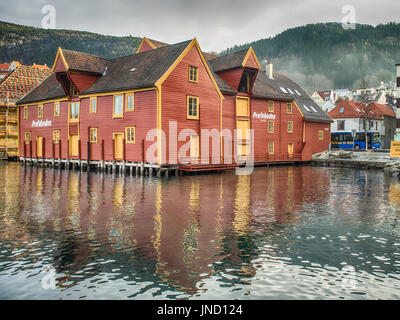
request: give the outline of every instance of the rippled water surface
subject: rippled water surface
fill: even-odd
[[[0,166],[0,299],[288,299],[400,299],[400,184],[398,179],[386,176],[380,171],[358,171],[351,169],[300,167],[257,168],[251,176],[237,176],[232,172],[161,179],[138,178],[22,167],[14,162]]]

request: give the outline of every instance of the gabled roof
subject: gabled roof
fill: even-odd
[[[100,77],[91,87],[81,93],[82,95],[95,93],[116,91],[151,87],[159,80],[191,42],[193,40],[189,40],[173,45],[167,46],[117,59],[110,60],[104,76]]]
[[[164,47],[164,46],[168,46],[169,44],[159,41],[151,39],[144,37],[143,38],[136,52],[137,53],[139,53],[140,52],[142,47],[144,43],[146,43],[153,49]]]
[[[102,74],[104,71],[108,63],[108,60],[102,58],[91,54],[58,48],[58,50],[54,65],[53,66],[52,71],[54,71],[58,59],[62,59],[62,60],[67,71],[71,70],[76,71],[86,72],[96,74]]]
[[[369,119],[381,119],[381,116],[373,106],[370,113],[368,109],[364,103],[347,100],[341,100],[336,106],[336,107],[329,112],[329,116],[334,119],[347,118],[360,118],[364,116],[369,112]]]
[[[101,75],[95,83],[86,90],[80,93],[81,95],[137,89],[151,87],[165,74],[178,58],[192,42],[197,43],[194,39],[148,51],[131,55],[126,57],[111,60],[101,59],[94,59],[92,55],[82,54],[75,54],[68,51],[65,61],[71,71],[70,62],[75,69],[85,69],[86,63],[80,60],[86,57],[91,61],[99,61],[104,60],[106,63]],[[18,104],[24,104],[64,97],[66,96],[60,84],[57,80],[54,73],[49,79],[18,102]],[[56,59],[65,54],[65,50],[60,49]],[[86,71],[90,69],[93,73],[94,68],[86,68]],[[78,58],[75,60],[71,57]]]
[[[44,80],[41,84],[37,86],[27,95],[23,98],[19,100],[17,104],[22,104],[38,102],[46,100],[59,99],[65,97],[65,92],[60,83],[56,78],[56,74],[52,73],[49,77]]]
[[[232,69],[242,67],[242,64],[247,54],[248,50],[249,49],[244,49],[246,50],[242,50],[235,53],[222,56],[209,60],[209,62],[213,68],[214,72],[220,72],[220,71]]]
[[[376,114],[383,116],[387,116],[396,118],[396,114],[390,106],[376,103],[372,103],[371,105],[372,105]]]
[[[13,105],[20,99],[30,92],[34,88],[38,85],[52,73],[49,68],[42,66],[36,66],[21,66],[16,69],[9,74],[0,84],[0,104],[7,105]]]
[[[320,122],[332,122],[332,120],[327,113],[322,110],[308,95],[299,85],[284,75],[276,73],[273,74],[273,79],[271,79],[263,72],[259,72],[257,77],[256,86],[260,85],[258,81],[274,89],[274,92],[270,91],[272,96],[270,97],[266,94],[265,98],[274,98],[279,99],[283,101],[294,101],[300,110],[303,115],[305,120],[309,121]],[[278,92],[279,96],[273,96]],[[253,87],[253,92],[255,90]]]
[[[317,91],[318,95],[325,101],[328,101],[330,99],[331,91]]]

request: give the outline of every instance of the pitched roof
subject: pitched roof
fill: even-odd
[[[264,96],[267,98],[275,98],[279,100],[286,101],[295,101],[298,107],[302,113],[305,120],[309,121],[322,122],[332,122],[332,120],[325,111],[322,110],[308,95],[298,84],[291,80],[283,74],[273,73],[273,79],[271,79],[263,72],[258,72],[257,80],[270,87],[275,90],[269,92]],[[259,82],[256,82],[256,88]],[[279,95],[275,96],[277,92]],[[270,92],[271,92],[271,96],[269,97]]]
[[[396,118],[396,114],[390,106],[376,103],[372,103],[372,105],[374,109],[375,113],[376,113],[382,116],[388,116]]]
[[[147,39],[157,48],[164,47],[164,46],[168,46],[169,44],[167,43],[155,40],[154,39],[146,38]]]
[[[109,60],[101,59],[107,62],[102,72],[102,76],[91,86],[86,90],[80,93],[81,95],[143,88],[153,86],[169,68],[192,41],[188,40],[174,45],[167,46],[117,59]],[[56,78],[54,73],[49,79],[19,101],[18,104],[23,104],[58,98],[65,97],[65,93]],[[73,67],[76,68],[84,69],[86,65],[84,61],[78,62],[85,57],[88,57],[90,61],[95,61],[92,55],[80,54],[75,55],[72,54],[65,58],[68,64],[74,61]],[[92,72],[95,70],[91,67],[86,69]],[[77,59],[75,60],[71,59],[74,55]],[[66,50],[62,50],[63,54]]]
[[[52,73],[49,68],[42,66],[34,66],[21,66],[9,74],[0,84],[0,104],[12,105],[27,94],[38,85]]]
[[[213,68],[214,72],[219,72],[225,70],[233,69],[235,68],[242,67],[242,64],[246,56],[249,49],[245,49],[234,53],[222,56],[209,60],[209,62]]]
[[[342,100],[337,103],[336,107],[329,112],[329,116],[334,119],[347,118],[361,118],[369,111],[365,104],[359,102],[347,100]],[[372,109],[369,118],[374,119],[381,119],[381,116],[372,105]]]
[[[64,59],[68,66],[68,70],[80,71],[98,74],[102,74],[105,68],[108,64],[108,60],[102,58],[91,54],[74,51],[65,49],[61,49]]]
[[[65,92],[60,83],[56,78],[56,74],[52,73],[49,77],[44,80],[41,84],[37,86],[27,95],[16,103],[19,104],[24,104],[37,102],[41,101],[46,100],[56,99],[65,97]]]
[[[325,101],[328,101],[330,97],[331,91],[317,91],[318,95]]]
[[[2,63],[4,64],[0,64],[0,71],[8,71],[11,65],[11,63]]]
[[[81,93],[82,95],[103,92],[123,90],[143,88],[153,86],[162,76],[176,60],[189,44],[193,41],[189,40],[180,43],[151,50],[131,55],[126,57],[110,60],[105,75],[101,77],[90,87]]]

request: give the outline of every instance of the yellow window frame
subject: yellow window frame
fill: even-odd
[[[125,111],[128,112],[133,112],[134,110],[135,103],[134,100],[134,93],[128,93],[126,94]],[[131,98],[132,106],[132,108],[129,108],[129,104],[130,100],[129,98]]]
[[[198,82],[198,67],[193,66],[189,66],[189,82],[193,82],[196,83]]]
[[[324,138],[324,134],[323,130],[319,130],[318,132],[318,136],[319,140],[323,140]]]
[[[68,108],[68,118],[70,122],[78,122],[80,117],[80,102],[70,102]],[[74,118],[72,118],[71,111],[71,107],[74,103],[75,106],[74,111]],[[78,114],[77,118],[75,118],[76,108],[77,105]]]
[[[92,97],[90,98],[89,107],[89,112],[90,114],[94,114],[97,113],[97,97]],[[95,102],[94,109],[93,111],[93,107],[92,103]]]
[[[55,129],[54,131],[53,129],[53,141],[56,145],[57,144],[60,142],[61,134],[61,133],[59,129]]]
[[[29,107],[28,106],[24,106],[24,119],[28,119],[29,115]]]
[[[120,95],[114,95],[113,98],[113,118],[123,118],[124,108],[124,95],[122,94],[118,94]],[[116,98],[118,97],[122,97],[122,103],[121,114],[116,114],[115,111],[115,106]]]
[[[294,126],[293,121],[288,121],[287,129],[288,133],[293,133],[293,124]]]
[[[92,143],[97,143],[98,139],[98,128],[89,128],[89,142]]]
[[[275,142],[271,141],[269,142],[268,143],[268,153],[270,154],[274,154],[274,143]],[[270,150],[272,149],[272,151]],[[272,145],[272,148],[271,147]]]
[[[293,112],[293,107],[292,103],[287,103],[287,114],[292,114]]]
[[[31,140],[31,132],[25,132],[25,144],[29,144]]]
[[[39,104],[38,107],[38,118],[43,118],[44,113],[44,109],[43,104]]]
[[[187,97],[187,119],[195,120],[199,120],[199,98],[197,96],[193,96],[189,95]],[[191,115],[189,114],[190,108],[190,99],[193,99],[193,101],[196,101],[196,115]]]
[[[54,117],[59,117],[60,115],[60,102],[55,102],[54,105]]]
[[[274,122],[273,120],[269,120],[267,124],[268,126],[268,133],[274,133]],[[271,127],[272,124],[272,129]]]
[[[132,127],[126,127],[125,132],[125,140],[126,144],[135,144],[136,138],[136,127],[134,126]],[[133,140],[129,138],[133,136]]]
[[[274,111],[274,101],[268,101],[268,112],[273,113]]]

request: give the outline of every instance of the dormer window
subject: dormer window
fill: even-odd
[[[73,97],[78,96],[78,92],[74,85],[71,83],[71,92],[70,96]]]
[[[250,91],[250,85],[253,74],[252,72],[244,71],[241,78],[238,89],[238,92],[245,93],[249,93]]]
[[[344,113],[344,109],[346,108],[342,107],[341,107],[339,111],[340,114],[343,114]]]

